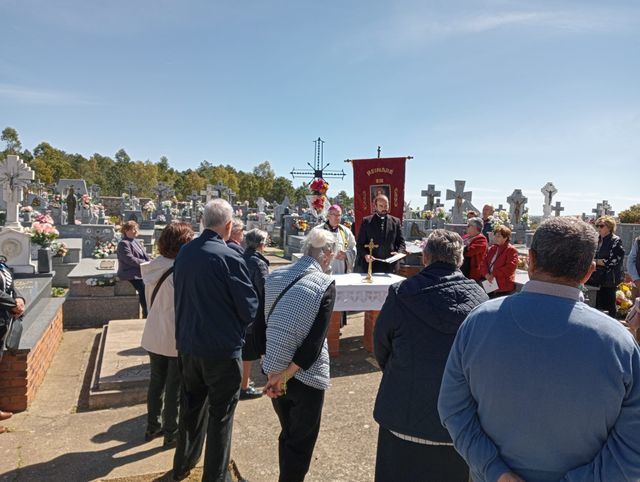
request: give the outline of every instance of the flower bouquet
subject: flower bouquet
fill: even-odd
[[[633,285],[630,283],[623,282],[618,285],[616,293],[616,302],[617,314],[619,318],[623,318],[626,316],[633,305],[634,300],[632,292]]]
[[[447,216],[445,209],[442,207],[437,207],[434,212],[435,216],[440,219],[446,220]]]
[[[307,196],[307,201],[313,215],[317,218],[321,216],[326,216],[330,203],[326,195],[329,185],[324,179],[318,178],[313,181],[310,185],[309,188],[312,194]]]
[[[80,199],[80,207],[84,209],[90,209],[91,205],[91,199],[89,195],[87,194],[83,194]]]
[[[492,231],[501,226],[505,226],[511,228],[509,221],[509,214],[505,211],[500,211],[493,214],[491,218],[491,225]]]
[[[45,222],[41,222],[36,220],[33,223],[29,231],[33,243],[45,248],[49,247],[53,241],[59,236],[59,232],[53,225],[53,223]]]
[[[143,207],[143,211],[144,211],[148,214],[149,214],[153,213],[156,209],[155,203],[151,200],[149,200]]]
[[[422,213],[422,218],[427,220],[431,220],[434,216],[434,212],[430,210],[427,210]]]
[[[304,234],[308,228],[308,222],[303,218],[299,217],[294,219],[292,224],[294,229],[297,229],[298,233],[302,235],[304,235]]]
[[[61,257],[63,257],[67,255],[69,250],[68,251],[68,246],[63,242],[58,242],[54,241],[51,245],[51,248],[54,256]]]
[[[110,255],[117,253],[117,243],[114,239],[110,241],[100,242],[96,243],[96,246],[93,252],[93,257],[95,258],[102,259],[106,258]]]

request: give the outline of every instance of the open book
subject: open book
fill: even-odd
[[[385,259],[374,258],[374,260],[391,264],[407,256],[403,253],[399,253],[397,254]]]

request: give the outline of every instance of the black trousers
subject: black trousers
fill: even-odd
[[[229,461],[234,413],[239,397],[242,374],[242,359],[215,360],[180,354],[178,360],[182,383],[180,405],[180,415],[177,446],[174,458],[173,473],[175,478],[194,468],[201,455],[206,433],[207,440],[204,463],[203,481],[231,482],[227,468]]]
[[[616,318],[616,287],[600,287],[596,295],[596,309],[607,312],[611,317]]]
[[[172,437],[176,435],[178,430],[178,417],[180,389],[180,378],[178,367],[177,357],[170,357],[149,352],[150,362],[150,378],[147,397],[147,432],[155,432],[162,428],[165,436]]]
[[[271,401],[281,424],[281,432],[279,436],[279,482],[299,482],[303,481],[308,470],[320,427],[322,410],[324,399],[324,391],[308,386],[294,378],[288,381],[286,394]]]
[[[148,313],[147,311],[147,307],[145,295],[145,287],[144,283],[142,279],[132,279],[134,280],[129,280],[132,285],[137,292],[139,298],[139,302],[142,309],[143,318],[146,318]]]
[[[401,439],[393,434],[388,430],[380,427],[379,432],[375,472],[375,482],[412,482],[416,481],[451,482],[469,482],[469,471],[465,462],[452,446],[436,446],[420,444]]]

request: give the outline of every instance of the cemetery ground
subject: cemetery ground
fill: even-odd
[[[92,366],[95,362],[97,339],[100,328],[64,331],[63,340],[35,400],[27,411],[16,414],[4,424],[11,431],[0,436],[0,481],[87,481],[91,480],[146,481],[171,480],[170,472],[174,450],[162,450],[162,437],[150,442],[144,442],[146,404],[92,411],[86,409]],[[326,393],[322,425],[308,477],[308,481],[373,481],[378,426],[371,415],[381,375],[372,357],[362,346],[363,325],[362,314],[352,314],[342,332],[340,357],[332,359],[332,386]],[[277,481],[278,468],[277,447],[279,425],[269,399],[264,398],[239,402],[235,414],[232,455],[242,476],[250,481]],[[251,377],[259,388],[266,380],[255,362]],[[201,469],[196,469],[189,480],[200,480]]]

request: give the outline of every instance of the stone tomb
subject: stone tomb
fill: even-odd
[[[137,295],[131,284],[127,281],[118,280],[116,276],[117,268],[117,260],[104,260],[88,258],[83,258],[69,274],[69,293],[64,306],[64,314],[65,328],[92,327],[101,327],[111,319],[136,318],[140,317],[140,309]],[[109,269],[99,269],[103,261],[113,262],[113,267]]]
[[[113,240],[116,236],[115,227],[111,225],[66,225],[56,226],[60,234],[61,238],[82,238],[82,257],[92,257],[97,243],[101,243]]]
[[[69,288],[69,280],[68,276],[80,261],[82,248],[82,239],[74,238],[60,238],[56,241],[67,244],[68,252],[65,257],[53,256],[53,269],[55,273],[52,284],[55,287]]]
[[[21,411],[26,410],[34,399],[39,388],[52,361],[62,337],[63,321],[63,308],[64,298],[51,298],[51,277],[38,277],[36,278],[20,278],[15,280],[16,288],[25,299],[27,309],[23,321],[23,333],[21,338],[18,352],[14,354],[5,353],[0,364],[0,407],[6,411]]]
[[[15,273],[32,274],[35,272],[35,268],[31,263],[31,251],[30,236],[25,233],[8,228],[3,228],[0,232],[0,255],[7,257],[7,264],[13,268]]]
[[[148,353],[140,346],[145,319],[110,320],[103,328],[89,395],[89,409],[102,409],[126,405],[142,403],[146,402],[150,373]]]

